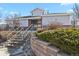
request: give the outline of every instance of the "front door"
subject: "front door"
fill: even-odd
[[[29,19],[28,21],[28,25],[32,25],[31,24],[33,25],[33,29],[35,29],[39,28],[39,24],[41,28],[42,24],[41,26],[41,19]]]
[[[29,20],[29,25],[31,25],[32,23],[33,27],[32,25],[33,28],[31,29],[36,30],[38,25],[38,21],[36,20]]]

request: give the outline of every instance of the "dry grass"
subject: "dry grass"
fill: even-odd
[[[63,26],[61,23],[57,22],[53,22],[48,25],[48,29],[51,30],[59,28],[62,28]]]
[[[0,31],[0,35],[5,38],[9,37],[13,35],[12,31]],[[11,34],[10,35],[10,33],[11,33]]]

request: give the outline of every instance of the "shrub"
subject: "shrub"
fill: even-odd
[[[40,33],[44,31],[56,29],[61,28],[63,25],[61,23],[57,22],[53,22],[43,28],[37,30],[38,33]]]
[[[38,38],[44,41],[46,41],[53,45],[58,46],[56,47],[60,48],[60,50],[65,52],[71,55],[79,55],[79,30],[76,29],[75,31],[72,29],[60,29],[56,30],[52,30],[46,31],[39,33],[37,33]]]
[[[51,22],[48,26],[49,31],[50,30],[60,28],[63,26],[61,23],[57,22]]]
[[[45,32],[38,33],[40,34],[36,33],[38,37],[39,38],[44,41],[50,42],[49,41],[51,35],[50,32],[44,31]]]
[[[42,28],[36,31],[38,32],[39,33],[40,33],[47,30],[46,28]]]

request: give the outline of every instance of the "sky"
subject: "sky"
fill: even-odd
[[[31,15],[31,11],[36,8],[40,8],[45,10],[49,12],[50,13],[66,13],[67,12],[68,13],[73,12],[72,8],[73,10],[73,5],[75,4],[69,3],[0,3],[0,18],[3,20],[6,16],[14,14],[18,14],[22,16],[27,16]],[[0,19],[0,21],[1,21],[1,20]]]

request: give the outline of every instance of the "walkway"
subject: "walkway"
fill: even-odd
[[[27,30],[23,31],[22,32],[22,28],[20,31],[16,31],[16,34],[11,37],[4,43],[3,44],[4,47],[1,47],[0,50],[0,57],[1,55],[4,56],[4,55],[7,56],[34,56],[34,54],[31,48],[31,41],[30,43],[31,36],[31,32],[29,31],[27,31],[28,29]]]
[[[9,56],[8,49],[5,47],[0,47],[0,56]]]
[[[28,32],[28,34],[23,39],[22,34],[19,36],[19,33],[18,36],[15,37],[16,37],[7,41],[7,42],[3,43],[3,46],[2,47],[0,47],[0,56],[34,56],[34,54],[31,48],[31,42],[30,42],[30,39],[31,39],[31,33]],[[3,47],[4,46],[4,47]]]

